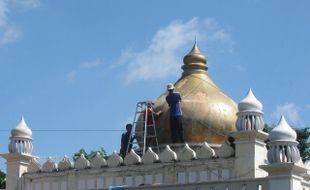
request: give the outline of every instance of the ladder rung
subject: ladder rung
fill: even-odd
[[[152,136],[146,136],[146,138],[155,138],[157,136],[154,135]]]
[[[133,123],[144,123],[146,121],[136,121]]]
[[[136,113],[144,113],[146,111],[136,111]]]
[[[143,131],[136,131],[135,134],[143,134],[145,132]]]

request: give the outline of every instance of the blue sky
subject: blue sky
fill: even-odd
[[[191,49],[195,36],[197,36],[199,48],[208,58],[209,74],[220,88],[237,102],[243,99],[250,86],[257,98],[263,103],[266,123],[275,124],[283,113],[291,126],[310,127],[310,91],[309,87],[310,75],[310,16],[309,11],[310,3],[306,1],[211,1],[131,1],[69,0],[65,1],[53,0],[0,0],[0,141],[0,153],[6,153],[9,140],[9,130],[17,125],[22,115],[31,129],[107,129],[123,130],[124,126],[133,117],[136,101],[154,99],[164,91],[166,83],[176,81],[180,76],[183,56]],[[110,154],[113,150],[119,150],[121,131],[105,132],[47,132],[33,131],[34,154],[45,157],[50,155],[58,159],[66,155],[70,156],[82,147],[89,151],[103,146]],[[4,160],[0,160],[1,170],[5,169]]]

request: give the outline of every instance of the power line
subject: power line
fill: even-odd
[[[118,129],[32,129],[32,131],[41,132],[115,132],[124,131],[126,130]],[[0,132],[8,132],[12,130],[9,130],[1,129]]]

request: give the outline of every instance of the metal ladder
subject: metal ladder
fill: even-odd
[[[149,101],[142,101],[137,103],[136,109],[133,122],[133,125],[130,136],[126,152],[127,154],[130,150],[130,147],[135,148],[132,146],[137,145],[140,147],[138,150],[143,155],[148,147],[152,147],[151,148],[159,153],[159,147],[156,132],[155,119],[153,109],[153,107],[151,107],[152,111],[151,112],[151,116],[148,110],[148,104],[153,102]],[[147,122],[149,117],[153,118],[152,119],[151,124]]]

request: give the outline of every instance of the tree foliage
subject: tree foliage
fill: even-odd
[[[75,162],[81,155],[82,153],[85,157],[85,158],[89,160],[93,158],[96,154],[98,152],[105,158],[107,158],[108,157],[106,152],[104,148],[102,147],[100,147],[99,150],[93,150],[89,152],[91,153],[87,153],[84,148],[80,149],[79,151],[74,154],[73,159]]]
[[[0,170],[0,189],[5,189],[6,187],[6,174]]]
[[[310,159],[310,142],[309,144],[308,139],[310,135],[309,127],[305,127],[307,128],[294,128],[297,134],[297,140],[299,143],[298,147],[300,151],[300,155],[303,161],[308,160]]]

